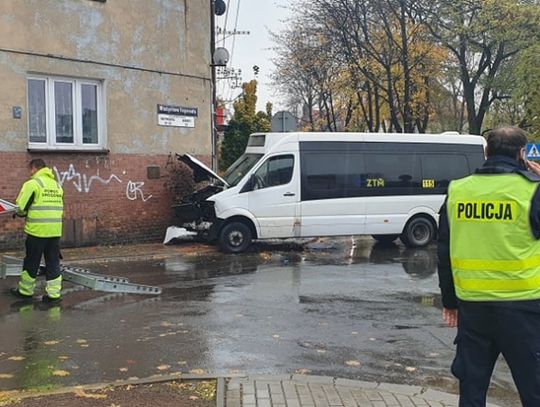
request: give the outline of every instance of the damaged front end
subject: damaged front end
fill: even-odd
[[[209,241],[216,240],[219,227],[219,221],[216,216],[213,202],[206,199],[224,190],[228,185],[226,181],[201,162],[192,156],[187,154],[181,156],[177,154],[177,159],[187,165],[192,169],[195,182],[213,181],[217,180],[217,183],[209,185],[185,197],[180,203],[173,205],[178,223],[187,230],[195,232],[202,238]]]

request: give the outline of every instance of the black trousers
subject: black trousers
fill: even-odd
[[[456,356],[452,365],[452,373],[460,380],[460,407],[484,407],[486,403],[486,395],[494,366],[499,354],[503,355],[510,369],[524,407],[540,407],[540,312],[533,312],[521,309],[479,303],[461,302],[459,306],[458,331],[456,339],[457,349]]]
[[[43,238],[27,235],[25,244],[26,250],[26,254],[23,263],[23,270],[27,271],[31,277],[35,278],[37,277],[42,257],[45,259],[46,273],[46,280],[52,280],[60,276],[60,245],[59,247],[60,237],[48,238]]]

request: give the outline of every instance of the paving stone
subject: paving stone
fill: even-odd
[[[404,394],[412,396],[420,394],[423,390],[423,388],[419,386],[413,386],[396,384],[384,383],[380,383],[377,389],[387,391],[393,393],[397,393]]]
[[[326,397],[330,406],[342,406],[343,404],[341,399],[338,394],[338,393],[333,385],[332,386],[328,385],[323,385],[322,388],[326,395]]]
[[[243,393],[242,398],[243,405],[252,404],[256,404],[256,398],[254,394],[244,394]]]

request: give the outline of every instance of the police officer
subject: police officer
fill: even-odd
[[[23,268],[17,288],[12,288],[10,292],[18,298],[29,299],[33,297],[38,272],[42,256],[45,260],[46,282],[46,294],[42,299],[46,302],[60,302],[62,277],[60,271],[60,258],[59,241],[62,234],[63,200],[63,190],[56,180],[52,172],[42,159],[33,159],[29,164],[31,178],[23,184],[16,201],[18,207],[17,215],[25,217],[26,253],[23,264]]]
[[[486,162],[474,175],[450,182],[447,199],[440,213],[438,252],[439,256],[439,283],[442,295],[444,321],[451,327],[457,326],[456,355],[452,365],[452,372],[460,381],[460,407],[485,407],[486,395],[495,363],[501,353],[509,365],[523,405],[527,407],[540,406],[540,241],[540,192],[538,187],[540,179],[540,164],[525,161],[527,138],[520,128],[506,127],[492,130],[487,135]]]

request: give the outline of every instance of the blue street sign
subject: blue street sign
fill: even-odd
[[[539,160],[540,158],[540,144],[528,143],[526,147],[527,155],[526,159],[533,160]]]

